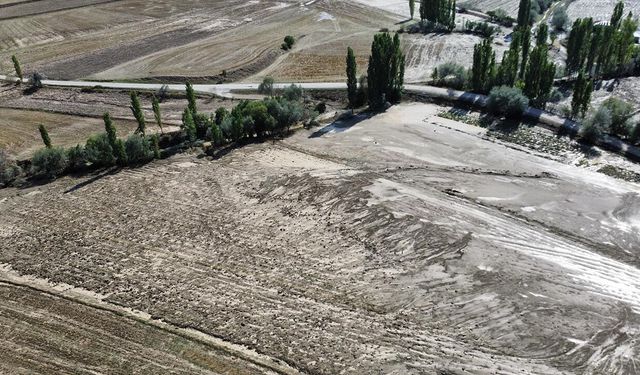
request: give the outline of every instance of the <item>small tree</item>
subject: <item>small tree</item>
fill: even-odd
[[[87,154],[84,147],[81,145],[77,145],[66,150],[66,154],[67,160],[67,166],[68,170],[72,172],[76,172],[81,171],[85,169],[88,161]]]
[[[92,136],[87,140],[85,148],[86,159],[95,166],[111,166],[116,162],[116,158],[114,156],[114,150],[111,144],[108,134],[104,133]]]
[[[123,142],[117,138],[117,134],[116,129],[111,120],[110,116],[107,111],[103,116],[107,138],[111,147],[113,154],[113,156],[119,165],[126,165],[127,159],[125,150]]]
[[[52,144],[47,130],[43,124],[39,125],[39,130],[41,137],[42,140],[46,148],[50,149],[52,148]]]
[[[571,111],[573,119],[579,115],[579,114],[583,116],[587,111],[589,107],[591,96],[593,89],[593,82],[590,77],[582,72],[580,72],[574,84],[573,94],[571,106]]]
[[[229,111],[225,108],[223,107],[221,107],[217,109],[215,113],[215,122],[218,126],[221,125],[223,120],[229,115]]]
[[[125,148],[127,157],[127,163],[133,165],[138,165],[147,162],[152,159],[153,155],[149,141],[146,137],[141,134],[136,133],[129,136],[124,143]]]
[[[130,108],[138,124],[138,128],[136,129],[136,133],[141,133],[139,134],[145,135],[146,125],[143,111],[142,110],[140,101],[136,91],[130,92],[131,104]]]
[[[258,86],[258,91],[259,93],[264,95],[273,96],[274,90],[274,79],[268,76],[263,79],[262,83]]]
[[[282,45],[282,49],[286,50],[290,50],[293,46],[295,43],[295,39],[293,36],[289,35],[288,35],[284,38],[284,42]]]
[[[164,133],[163,128],[161,114],[160,103],[157,97],[153,96],[152,102],[152,106],[156,122],[159,127],[161,131],[161,133]]]
[[[551,23],[555,31],[562,31],[566,30],[569,20],[565,6],[558,6],[554,11],[552,16]]]
[[[594,143],[605,133],[609,132],[612,121],[611,113],[606,107],[600,107],[597,111],[593,113],[585,120],[581,129],[580,130],[580,136],[590,142]]]
[[[509,118],[520,118],[527,109],[529,102],[528,98],[524,95],[520,89],[506,86],[499,86],[492,89],[488,97],[487,103],[487,107],[490,112],[499,115],[503,115]]]
[[[188,140],[192,142],[197,139],[197,131],[193,115],[190,109],[186,108],[183,114],[183,122],[182,127],[186,135]]]
[[[157,134],[153,134],[151,137],[151,142],[153,153],[153,157],[156,159],[160,159],[161,157],[160,149],[159,144],[159,138]]]
[[[347,53],[346,63],[347,85],[347,90],[349,106],[352,109],[356,107],[357,95],[357,90],[358,86],[356,74],[357,72],[357,65],[354,52],[352,48],[348,46]]]
[[[485,93],[491,89],[496,76],[495,65],[495,54],[492,48],[492,38],[488,38],[474,46],[473,63],[471,71],[471,87],[473,91],[480,93]]]
[[[410,16],[413,21],[415,9],[415,0],[409,0]]]
[[[20,81],[21,83],[23,79],[23,75],[21,66],[19,61],[16,55],[12,55],[12,60],[14,67],[15,72],[17,77],[18,77]]]
[[[614,97],[610,97],[602,103],[602,107],[606,108],[609,112],[611,116],[611,121],[610,130],[612,134],[615,134],[621,137],[626,137],[630,135],[632,128],[631,122],[630,121],[634,113],[634,107],[629,103]]]
[[[31,170],[32,174],[38,177],[48,178],[51,179],[60,176],[64,172],[67,167],[67,163],[66,154],[63,148],[58,147],[56,148],[44,148],[37,151],[34,155],[31,161]]]
[[[197,112],[196,96],[192,85],[189,81],[186,84],[186,94],[188,102],[188,107],[191,112],[192,116],[193,116],[198,113]]]

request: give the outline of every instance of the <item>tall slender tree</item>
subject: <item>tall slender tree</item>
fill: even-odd
[[[539,108],[544,109],[552,88],[556,69],[555,64],[548,61],[547,44],[542,44],[535,47],[531,53],[524,79],[524,86],[523,93],[529,98],[532,105]]]
[[[415,0],[409,0],[410,16],[412,20],[414,18],[415,6]]]
[[[104,123],[105,125],[105,129],[110,146],[111,146],[114,158],[116,159],[119,165],[126,165],[127,158],[123,142],[117,138],[117,132],[108,112],[105,112],[103,116]]]
[[[189,81],[186,84],[186,95],[187,97],[189,110],[191,111],[192,116],[196,116],[197,112],[196,96],[192,85]]]
[[[12,60],[14,67],[15,72],[17,76],[20,80],[21,82],[23,79],[23,75],[21,66],[19,61],[16,55],[12,55]]]
[[[161,131],[161,133],[164,133],[163,128],[161,113],[160,104],[158,98],[154,95],[152,101],[152,106],[155,120]]]
[[[492,38],[486,38],[481,43],[474,45],[473,64],[471,74],[471,86],[473,91],[480,93],[487,93],[491,88],[493,86],[496,74],[495,69],[495,53],[492,48]]]
[[[580,115],[584,116],[588,109],[590,102],[593,89],[593,82],[590,76],[581,71],[578,76],[574,84],[572,101],[571,106],[572,117],[575,118]]]
[[[146,124],[144,116],[144,112],[142,110],[140,101],[138,95],[134,90],[130,94],[131,104],[130,108],[138,124],[138,128],[136,129],[136,133],[140,133],[144,136],[146,133]]]
[[[354,52],[352,48],[348,46],[347,53],[346,64],[347,86],[348,99],[349,103],[349,108],[353,109],[357,104],[357,90],[358,92],[357,83],[357,65]]]
[[[536,35],[536,45],[539,46],[543,45],[547,45],[548,38],[549,34],[548,30],[548,26],[546,23],[542,23],[538,28]]]
[[[369,59],[368,76],[368,99],[370,107],[375,110],[379,110],[383,108],[386,102],[396,103],[401,99],[404,76],[404,70],[405,58],[401,51],[400,42],[398,34],[392,39],[389,33],[385,33],[375,34]]]
[[[52,144],[47,130],[43,124],[39,125],[39,130],[41,137],[42,140],[46,148],[50,149],[52,148]]]

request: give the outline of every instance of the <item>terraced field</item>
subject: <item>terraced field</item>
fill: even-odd
[[[483,12],[494,11],[498,9],[502,9],[507,12],[507,14],[514,18],[517,17],[519,4],[519,0],[467,0],[458,2],[458,6],[463,7],[467,7],[471,9],[475,9]]]
[[[584,18],[591,17],[596,21],[609,21],[615,7],[619,0],[575,0],[570,3],[567,12],[571,21],[573,21],[578,18]],[[630,0],[625,0],[625,15],[630,11],[635,15],[640,15],[640,4],[638,1]]]
[[[298,134],[282,142],[250,145],[214,161],[183,155],[135,169],[78,180],[68,178],[23,191],[0,190],[0,258],[2,279],[21,273],[16,284],[38,282],[55,296],[55,283],[69,284],[108,307],[125,307],[175,328],[190,328],[229,345],[239,345],[287,367],[279,372],[387,374],[440,373],[633,374],[640,351],[640,271],[637,259],[640,204],[636,185],[539,157],[484,138],[485,130],[437,117],[438,106],[414,104],[398,106],[381,115],[351,126],[336,124]],[[35,352],[41,344],[1,330],[0,336],[6,347]],[[65,317],[32,318],[32,326],[44,327]],[[128,373],[130,369],[113,360],[111,373]],[[93,358],[71,357],[70,363],[85,367]],[[2,291],[11,301],[19,291]],[[4,312],[17,309],[3,303]]]

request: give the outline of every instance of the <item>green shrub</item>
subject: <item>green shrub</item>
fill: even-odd
[[[205,137],[206,133],[210,126],[210,117],[203,113],[196,113],[193,117],[194,122],[196,131],[196,136],[198,139],[202,139]]]
[[[449,62],[440,65],[434,69],[433,77],[436,85],[442,85],[456,89],[462,89],[467,81],[467,70],[462,66],[458,64]]]
[[[623,138],[629,136],[632,129],[630,121],[633,115],[634,107],[629,103],[614,97],[610,97],[602,103],[602,107],[606,108],[610,112],[611,120],[610,132]]]
[[[147,137],[143,136],[140,134],[131,134],[126,140],[124,144],[125,151],[127,156],[127,160],[129,165],[138,165],[147,162],[153,158],[153,154],[150,143]]]
[[[91,164],[100,167],[111,166],[115,164],[116,160],[110,140],[106,133],[92,136],[87,140],[85,148],[86,158]]]
[[[221,107],[217,109],[215,113],[215,122],[217,125],[221,125],[224,118],[228,116],[229,115],[229,111],[225,108],[223,107]]]
[[[554,10],[551,22],[551,24],[556,31],[565,31],[569,22],[569,18],[565,6],[559,6]]]
[[[298,101],[302,100],[304,92],[301,86],[293,84],[289,85],[291,86],[285,88],[282,96],[286,99],[290,101]]]
[[[45,178],[55,178],[61,175],[67,167],[67,158],[64,149],[60,147],[56,147],[52,148],[44,148],[37,151],[34,155],[31,161],[31,173],[35,176]]]
[[[529,101],[519,88],[515,88],[506,86],[492,88],[487,101],[487,107],[490,112],[494,114],[501,115],[511,118],[520,118],[524,113],[529,105]]]
[[[292,48],[295,43],[295,39],[293,36],[289,35],[284,38],[283,49],[288,50]]]
[[[319,102],[315,107],[315,111],[319,113],[320,114],[324,114],[326,111],[327,110],[327,106],[325,102]]]
[[[70,148],[66,150],[67,164],[68,171],[75,172],[81,171],[85,169],[88,161],[86,152],[83,146],[79,145]]]
[[[4,150],[0,149],[0,187],[9,185],[23,172],[20,168],[16,163]]]
[[[590,114],[584,122],[580,130],[580,136],[587,141],[594,143],[604,134],[610,131],[610,127],[612,123],[612,119],[611,112],[602,105],[596,112]]]
[[[631,130],[630,140],[633,144],[637,144],[640,143],[640,124],[636,124],[633,128],[632,132]]]
[[[274,91],[274,79],[270,77],[265,77],[262,82],[258,87],[258,93],[270,96],[272,96]]]

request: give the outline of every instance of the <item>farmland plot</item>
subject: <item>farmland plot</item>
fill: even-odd
[[[592,17],[596,21],[609,21],[618,0],[578,0],[570,2],[567,12],[569,17],[572,22],[579,18],[583,18]],[[625,15],[631,11],[635,15],[640,15],[640,2],[633,0],[625,0]]]
[[[437,117],[439,106],[417,104],[396,106],[383,114],[351,126],[334,124],[320,130],[301,132],[282,142],[248,145],[214,161],[184,155],[84,182],[68,178],[26,191],[0,190],[0,249],[1,277],[10,272],[33,276],[27,279],[69,284],[99,296],[101,303],[130,308],[177,327],[189,327],[229,343],[239,344],[305,373],[407,374],[430,373],[632,373],[639,353],[640,271],[637,263],[640,204],[635,185],[542,158],[484,139],[484,130]],[[39,341],[23,342],[3,329],[0,335],[9,348],[36,349]],[[78,366],[84,365],[85,358],[75,358]],[[116,365],[111,372],[127,373]]]

